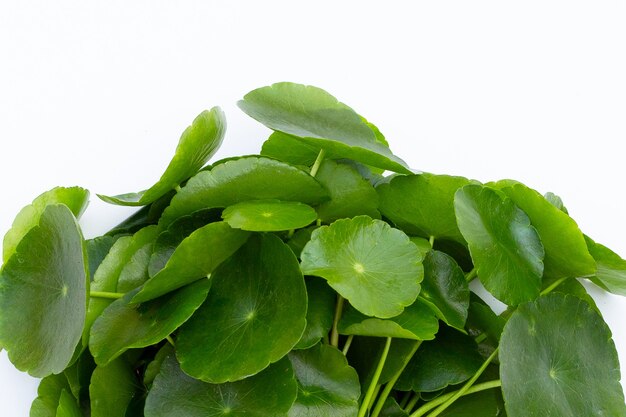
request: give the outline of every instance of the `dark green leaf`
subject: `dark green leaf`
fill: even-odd
[[[298,343],[306,325],[307,298],[305,283],[296,258],[290,249],[276,236],[269,234],[251,236],[244,246],[214,272],[212,288],[205,302],[188,322],[180,328],[177,341],[177,356],[184,371],[195,378],[216,383],[239,380],[258,372],[287,354]]]
[[[419,250],[402,231],[392,228],[383,221],[372,219],[366,216],[359,216],[352,219],[341,219],[328,226],[324,226],[314,231],[311,239],[302,252],[302,270],[305,274],[323,277],[328,281],[329,285],[345,298],[358,310],[365,315],[386,318],[399,315],[405,308],[414,302],[420,290],[420,283],[423,277],[422,257]]]
[[[310,241],[312,233],[318,226],[314,225],[306,228],[300,229],[296,231],[293,235],[287,242],[288,246],[291,248],[295,255],[299,258],[306,244]]]
[[[502,385],[507,413],[510,417],[545,416],[561,417],[582,416],[604,416],[621,417],[626,416],[626,408],[622,389],[620,385],[620,370],[618,358],[609,328],[598,314],[584,301],[576,297],[560,294],[550,294],[535,301],[519,306],[509,320],[502,335],[499,354]]]
[[[385,402],[380,414],[381,417],[407,417],[410,415],[400,407],[394,398],[389,397]]]
[[[131,400],[137,393],[138,383],[132,366],[123,358],[119,358],[104,366],[97,366],[93,373],[89,390],[91,399],[91,417],[125,417],[127,408]]]
[[[140,248],[134,253],[120,272],[118,279],[117,292],[122,293],[126,293],[139,287],[149,279],[148,268],[154,244],[153,242],[149,242]]]
[[[486,333],[487,337],[496,345],[500,338],[506,319],[495,314],[495,312],[479,297],[475,294],[472,294],[467,322],[467,326],[470,335],[475,336],[482,333]]]
[[[89,275],[92,280],[97,269],[104,259],[117,239],[116,237],[108,236],[102,236],[92,239],[86,240],[86,248],[89,267]]]
[[[597,270],[595,274],[591,279],[595,284],[606,290],[619,295],[626,296],[626,260],[622,259],[619,255],[602,245],[595,242],[590,238],[586,236],[586,242],[590,253],[596,262]]]
[[[328,334],[332,326],[337,295],[327,284],[324,280],[316,277],[306,277],[306,285],[308,297],[308,307],[306,319],[306,328],[302,336],[294,349],[306,349],[318,343],[324,336]]]
[[[153,383],[160,370],[163,363],[167,357],[174,354],[174,347],[169,343],[165,343],[159,350],[152,361],[147,365],[144,375],[143,382],[146,387],[150,387]]]
[[[232,205],[226,208],[223,212],[222,216],[225,222],[234,228],[250,231],[264,232],[265,231],[282,231],[302,228],[307,226],[316,220],[317,214],[313,208],[300,202],[273,200],[249,200]]]
[[[172,198],[176,193],[175,191],[171,191],[151,204],[143,207],[105,234],[111,236],[115,236],[135,233],[141,229],[148,226],[157,224],[165,208],[168,207]]]
[[[39,386],[37,391],[38,395],[31,405],[30,413],[30,417],[55,417],[59,403],[60,396],[63,391],[70,391],[70,387],[66,378],[63,374],[54,374],[44,378],[40,381]]]
[[[220,108],[215,107],[208,111],[204,111],[197,116],[192,123],[183,133],[180,139],[174,156],[159,181],[149,189],[138,193],[131,193],[114,196],[98,195],[102,200],[112,204],[131,206],[139,206],[146,205],[155,201],[195,174],[215,153],[221,145],[226,128],[225,116]]]
[[[458,399],[453,404],[440,414],[441,417],[506,417],[505,405],[502,396],[501,389],[495,388],[465,396]],[[531,398],[529,401],[533,401]]]

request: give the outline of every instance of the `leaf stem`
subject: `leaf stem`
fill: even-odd
[[[424,415],[425,413],[443,403],[444,403],[454,396],[459,391],[455,391],[441,396],[425,404],[409,417],[419,417]],[[501,380],[493,380],[477,384],[467,390],[462,394],[463,396],[468,395],[479,392],[489,389],[496,388],[501,386]]]
[[[416,393],[413,393],[414,395],[404,409],[406,413],[410,413],[413,409],[419,400],[420,399],[420,395]]]
[[[167,334],[166,339],[170,344],[171,346],[175,348],[175,343],[172,337],[170,336],[172,335],[168,335]]]
[[[407,405],[413,393],[412,391],[407,391],[403,396],[399,403],[400,408],[404,409]]]
[[[434,249],[435,236],[433,235],[432,234],[429,238],[429,243],[432,249],[433,247]]]
[[[477,269],[475,266],[471,271],[466,274],[465,278],[468,283],[472,281],[477,275]]]
[[[543,296],[549,293],[555,289],[561,284],[568,279],[568,277],[564,277],[564,278],[559,279],[547,287],[542,291],[541,290],[540,296]]]
[[[385,402],[392,390],[395,384],[408,364],[411,359],[415,354],[421,344],[421,341],[415,341],[415,343],[408,355],[405,358],[402,365],[398,371],[394,374],[390,381],[386,384],[385,388],[382,392],[377,401],[376,407],[372,410],[371,417],[378,417],[383,407]]]
[[[349,335],[345,343],[343,348],[342,353],[346,356],[348,352],[354,337],[354,335]]]
[[[180,185],[176,185],[175,188],[175,189],[177,193],[181,191],[181,189],[182,189]]]
[[[362,403],[357,417],[363,417],[367,414],[368,407],[374,396],[378,382],[388,355],[391,343],[392,337],[386,337],[386,343],[380,358],[374,374]]]
[[[90,291],[90,297],[95,298],[112,299],[114,300],[122,298],[125,294],[124,293],[110,292]]]
[[[321,149],[310,171],[310,176],[315,177],[324,158],[325,154],[325,150]]]
[[[457,391],[449,398],[433,411],[428,417],[435,417],[439,415],[459,398],[465,394],[472,386],[488,366],[493,360],[497,356],[499,348],[496,348],[493,352],[470,379],[464,384],[462,388]],[[418,413],[419,409],[409,417],[418,417],[424,415]]]
[[[338,294],[337,299],[334,318],[331,333],[330,340],[331,346],[338,347],[339,336],[337,328],[338,323],[341,317],[343,309],[344,300],[342,296]]]

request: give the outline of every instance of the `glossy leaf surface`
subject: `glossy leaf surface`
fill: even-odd
[[[617,254],[608,248],[595,242],[590,237],[585,237],[589,251],[596,262],[597,270],[595,274],[591,279],[595,284],[615,294],[626,296],[626,261]]]
[[[469,246],[470,252],[478,273],[478,277],[488,291],[500,300],[511,306],[534,299],[539,295],[543,270],[544,249],[536,229],[531,225],[528,216],[508,198],[491,189],[477,185],[467,185],[455,194],[455,209],[459,227]]]
[[[128,405],[137,393],[138,385],[133,367],[123,358],[119,358],[104,366],[99,366],[94,370],[89,388],[91,401],[91,417],[125,417]]]
[[[226,121],[222,109],[215,107],[208,111],[204,111],[197,116],[189,127],[183,132],[176,149],[175,154],[159,181],[147,190],[141,192],[110,196],[98,195],[102,200],[112,204],[131,206],[139,206],[146,205],[155,201],[195,174],[215,153],[221,145],[226,128]]]
[[[358,310],[365,315],[386,318],[398,315],[409,305],[414,302],[420,290],[420,286],[423,276],[422,258],[419,250],[402,231],[392,228],[383,221],[372,219],[366,216],[359,216],[352,219],[342,219],[314,231],[310,242],[305,247],[301,255],[303,273],[323,277],[328,281],[329,285],[345,298]]]
[[[195,378],[214,383],[239,380],[260,371],[287,354],[301,338],[306,325],[307,299],[305,283],[297,261],[291,250],[276,236],[269,234],[253,235],[243,247],[215,271],[212,277],[212,288],[205,302],[188,322],[180,328],[177,341],[177,356],[184,371]]]
[[[309,225],[317,219],[317,213],[313,208],[303,203],[297,202],[274,200],[250,200],[235,204],[226,208],[223,212],[222,216],[225,222],[234,228],[250,231],[264,232],[275,231],[282,231],[302,228]]]
[[[328,285],[323,279],[316,277],[306,277],[306,285],[308,300],[308,306],[306,318],[306,327],[304,332],[294,349],[306,349],[318,343],[324,336],[328,335],[332,326],[337,295]]]

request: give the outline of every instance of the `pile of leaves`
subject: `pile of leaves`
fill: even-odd
[[[390,150],[384,136],[373,124],[320,88],[283,82],[249,92],[238,107],[273,131],[259,155],[232,157],[205,166],[222,142],[226,124],[220,108],[202,112],[183,133],[174,156],[158,183],[143,192],[98,197],[116,205],[143,206],[134,215],[103,236],[85,240],[76,220],[86,208],[89,193],[80,187],[56,188],[42,194],[20,212],[4,239],[0,289],[0,345],[17,368],[42,379],[30,416],[159,417],[257,416],[261,417],[532,416],[626,416],[618,359],[609,328],[579,279],[587,280],[612,293],[626,295],[626,260],[583,234],[556,194],[543,194],[512,180],[485,183],[454,176],[415,173]],[[476,278],[493,296],[509,307],[499,315],[467,285]]]

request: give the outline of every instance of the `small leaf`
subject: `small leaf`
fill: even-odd
[[[148,365],[145,370],[144,375],[143,382],[146,387],[150,387],[153,383],[160,370],[163,363],[167,357],[174,354],[174,347],[169,343],[165,343],[158,351],[154,358]]]
[[[223,212],[222,217],[227,224],[234,228],[243,230],[260,232],[267,231],[282,231],[302,228],[310,224],[316,220],[317,214],[313,208],[305,204],[299,202],[295,202],[274,200],[249,200],[232,205],[226,208]]]
[[[544,250],[536,229],[531,225],[528,216],[508,198],[489,188],[476,185],[468,185],[456,192],[455,199],[455,208],[459,227],[469,246],[470,252],[478,273],[478,277],[488,291],[500,300],[511,306],[533,299],[540,295]]]
[[[117,236],[131,234],[135,233],[145,227],[157,224],[163,212],[169,205],[171,200],[176,193],[174,190],[172,190],[154,202],[140,209],[105,234],[108,236]]]
[[[63,390],[60,395],[58,407],[56,413],[56,417],[83,417],[83,415],[78,404],[76,400],[72,395],[72,394],[65,390]]]
[[[308,299],[308,306],[306,320],[306,329],[294,349],[307,349],[318,343],[323,337],[329,333],[332,326],[337,295],[327,284],[324,280],[316,277],[306,277],[306,284]]]
[[[355,160],[373,166],[393,171],[406,173],[410,172],[405,162],[393,154],[385,144],[379,142],[375,133],[361,117],[353,110],[322,89],[293,83],[283,82],[260,88],[249,93],[237,104],[246,114],[273,130],[288,134],[309,145],[325,149],[334,155]]]
[[[620,370],[618,358],[609,328],[599,315],[582,300],[576,297],[559,294],[550,294],[533,302],[520,305],[508,321],[501,338],[499,358],[502,386],[508,417],[526,417],[531,415],[560,417],[583,416],[626,416],[626,407],[620,382]]]
[[[301,141],[296,137],[275,130],[262,145],[261,155],[276,159],[297,166],[309,167],[313,165],[320,151],[320,147],[314,144],[310,144]],[[325,159],[334,159],[332,155],[327,153]]]
[[[70,391],[70,387],[66,378],[63,374],[54,374],[43,378],[40,382],[37,392],[38,394],[37,398],[32,403],[30,411],[30,417],[55,417],[59,403],[60,398],[63,391]]]
[[[297,201],[311,205],[315,205],[327,199],[327,193],[320,183],[307,173],[295,167],[276,160],[264,157],[250,156],[226,161],[215,166],[209,171],[203,171],[191,178],[172,200],[170,206],[165,210],[159,223],[163,228],[179,217],[190,214],[198,210],[203,209],[229,206],[243,201],[265,199],[276,199],[286,201]]]
[[[298,394],[295,402],[288,413],[288,417],[354,417],[358,411],[358,402],[361,392],[357,373],[348,363],[344,355],[333,346],[319,344],[309,349],[291,352],[289,358],[293,367],[298,385]]]
[[[494,311],[478,296],[472,292],[471,301],[469,308],[467,323],[467,327],[470,335],[475,336],[482,333],[486,333],[487,337],[497,346],[499,340],[504,326],[506,323],[506,319],[500,316],[496,315]]]
[[[217,106],[208,111],[204,111],[197,116],[189,127],[183,132],[176,149],[175,154],[159,181],[149,189],[138,193],[131,193],[114,196],[97,195],[104,201],[112,204],[130,206],[142,206],[152,203],[169,192],[195,174],[215,153],[221,145],[226,128],[226,122],[222,110]]]
[[[586,242],[590,253],[596,262],[597,270],[594,276],[590,278],[592,282],[604,289],[618,295],[626,296],[626,260],[622,259],[619,255],[602,245],[595,242],[590,238],[585,236]]]
[[[86,245],[87,257],[89,265],[89,277],[93,279],[96,271],[106,256],[117,239],[116,237],[108,236],[104,235],[93,239],[86,240]]]
[[[398,315],[417,298],[423,276],[420,252],[404,233],[379,220],[374,220],[366,216],[359,216],[352,219],[341,219],[328,226],[324,226],[314,231],[311,239],[302,252],[302,270],[304,274],[323,277],[328,281],[329,285],[345,298],[358,310],[365,315],[386,318]]]
[[[233,229],[224,222],[216,222],[207,225],[195,231],[181,242],[169,259],[163,269],[145,283],[143,287],[132,300],[133,303],[145,302],[159,297],[211,274],[217,266],[232,255],[248,239],[249,233],[237,229]]]
[[[21,240],[14,253],[0,272],[0,344],[8,353],[9,358],[16,368],[36,377],[42,377],[63,371],[70,362],[79,341],[85,318],[88,282],[84,243],[80,229],[71,211],[65,205],[47,205],[37,223]]]
[[[297,386],[290,363],[286,358],[272,365],[262,372],[240,381],[217,385],[207,383],[191,378],[182,371],[174,355],[170,355],[163,363],[146,400],[145,417],[220,417],[226,415],[234,417],[285,417],[297,396]]]
[[[133,367],[123,358],[119,358],[104,366],[97,366],[93,373],[89,390],[91,401],[91,417],[125,417],[127,408],[133,397],[137,394],[138,384]]]
[[[544,194],[544,198],[551,204],[566,214],[569,214],[567,209],[564,204],[561,198],[557,195],[551,192],[548,192]]]
[[[184,371],[195,378],[214,383],[240,380],[258,372],[287,354],[298,343],[306,325],[307,298],[305,283],[297,261],[291,250],[276,236],[269,234],[253,235],[241,249],[219,267],[212,275],[212,288],[205,302],[187,323],[180,328],[177,341],[177,356]]]
[[[395,399],[389,396],[386,400],[380,413],[380,417],[407,417],[410,415],[400,407]]]
[[[57,187],[43,193],[34,199],[32,203],[22,208],[15,218],[11,227],[4,236],[3,245],[3,260],[5,264],[13,254],[22,238],[26,235],[28,231],[38,224],[40,217],[47,206],[55,204],[64,204],[69,208],[76,218],[79,218],[87,207],[89,196],[89,192],[83,188],[77,187],[65,188],[67,187]]]

